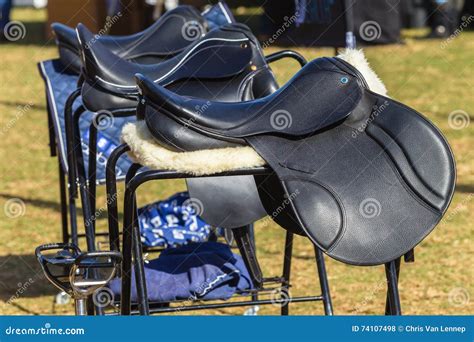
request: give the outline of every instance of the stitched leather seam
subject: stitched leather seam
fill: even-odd
[[[421,205],[432,212],[436,214],[440,214],[442,212],[435,208],[434,208],[413,191],[400,174],[399,170],[396,167],[392,160],[387,154],[381,145],[366,131],[366,135],[373,141],[378,145],[382,147],[383,151],[382,155],[383,157],[394,172],[395,175],[401,184],[411,197],[415,200]]]

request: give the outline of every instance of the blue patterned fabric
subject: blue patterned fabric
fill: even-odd
[[[139,223],[143,245],[149,247],[174,247],[184,245],[193,242],[203,242],[208,240],[211,230],[211,226],[206,223],[198,216],[197,209],[190,200],[188,192],[182,192],[176,194],[165,200],[148,205],[143,207],[138,210],[139,216]]]
[[[59,157],[64,170],[67,171],[68,168],[67,157],[64,109],[67,99],[72,92],[77,88],[78,76],[65,71],[59,59],[43,61],[39,63],[40,72],[46,84],[46,92],[49,115],[51,116],[58,145]],[[97,182],[101,184],[105,183],[105,168],[108,157],[115,147],[120,144],[120,138],[122,127],[128,122],[135,121],[134,117],[126,118],[114,118],[113,122],[105,128],[98,131],[97,166]],[[80,118],[79,125],[81,134],[82,148],[84,156],[85,170],[88,170],[88,159],[89,153],[88,149],[89,129],[94,113],[86,111]],[[118,180],[123,180],[130,165],[131,161],[124,155],[118,162],[116,171]],[[74,103],[73,110],[80,106],[81,102],[80,98]]]
[[[245,292],[254,288],[250,276],[241,256],[234,254],[228,245],[215,242],[206,242],[204,243],[194,243],[183,247],[166,249],[162,252],[158,258],[145,264],[145,270],[146,284],[149,300],[155,302],[168,302],[178,300],[205,300],[228,299],[237,292]],[[120,296],[121,280],[117,278],[111,281],[109,286],[116,296]],[[137,296],[134,273],[132,273],[132,301],[137,301]]]

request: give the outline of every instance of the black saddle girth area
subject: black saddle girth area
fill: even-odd
[[[323,58],[311,62],[281,89],[265,98],[238,104],[209,103],[209,110],[194,120],[188,121],[187,127],[205,134],[217,141],[243,139],[257,151],[275,172],[271,177],[256,177],[261,198],[268,214],[284,228],[307,235],[315,244],[332,257],[346,263],[358,265],[378,265],[393,260],[411,250],[431,232],[441,219],[451,200],[454,191],[455,175],[454,158],[448,144],[437,128],[417,112],[393,100],[368,91],[362,77],[353,67],[336,58]],[[149,83],[144,82],[142,90],[151,105],[159,106],[167,116],[181,123],[193,116],[191,109],[201,101],[173,95],[159,87],[151,88]],[[220,111],[230,115],[220,118],[216,115]],[[240,112],[240,117],[232,114]]]

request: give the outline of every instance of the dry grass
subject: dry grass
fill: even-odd
[[[448,138],[456,156],[458,172],[457,190],[449,212],[437,229],[416,250],[416,263],[402,265],[400,288],[404,314],[473,314],[472,302],[462,300],[474,294],[472,284],[474,188],[473,124],[461,130],[452,129],[448,123],[448,114],[456,110],[463,110],[471,115],[474,107],[473,87],[474,71],[474,32],[465,32],[443,49],[440,41],[420,41],[410,38],[405,45],[368,48],[366,53],[372,65],[386,83],[391,96],[423,112],[441,128]],[[72,312],[72,305],[53,307],[53,297],[57,291],[42,278],[33,255],[34,247],[40,244],[60,240],[60,214],[58,200],[56,160],[48,156],[44,87],[36,68],[36,62],[56,56],[55,46],[35,43],[45,13],[29,10],[19,10],[14,13],[15,18],[27,22],[28,34],[24,40],[15,44],[0,44],[0,125],[1,129],[0,170],[2,181],[0,187],[0,204],[3,208],[8,199],[17,198],[25,202],[26,212],[19,218],[10,218],[0,211],[0,314],[59,314]],[[327,259],[329,278],[336,314],[383,314],[385,294],[383,267],[352,267]],[[306,239],[297,238],[295,242],[295,255],[293,267],[293,295],[319,293],[312,247]],[[265,272],[276,275],[280,272],[284,233],[275,225],[256,224],[258,253]],[[141,203],[165,197],[184,187],[181,182],[156,183],[139,197]],[[291,314],[323,314],[321,305],[313,303],[293,305]],[[279,62],[275,69],[278,77],[282,82],[290,77],[298,67],[291,62]],[[331,50],[311,49],[297,49],[309,59],[331,53]],[[272,306],[261,308],[260,314],[278,314],[278,309]],[[7,303],[26,283],[33,283],[18,297]],[[205,314],[218,313],[242,314],[242,308],[223,312],[213,311]],[[105,203],[105,198],[100,191],[99,203]],[[105,220],[100,220],[99,227],[105,228]],[[277,50],[272,47],[267,53]]]

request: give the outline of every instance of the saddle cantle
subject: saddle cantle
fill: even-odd
[[[168,127],[169,134],[164,133],[161,137],[161,144],[176,150],[186,148],[185,141],[212,141],[204,135],[183,130],[176,131],[182,127],[150,107],[141,106],[138,102],[139,92],[134,76],[138,72],[144,73],[158,84],[165,86],[171,91],[184,95],[191,95],[220,101],[235,102],[250,100],[262,96],[266,96],[278,88],[273,73],[266,62],[257,40],[245,25],[237,24],[228,24],[215,29],[171,59],[155,65],[142,65],[124,60],[111,53],[98,42],[86,48],[86,44],[92,37],[89,31],[80,26],[77,31],[81,42],[81,50],[84,58],[83,67],[82,101],[86,108],[95,112],[106,110],[116,113],[123,113],[154,116],[162,127]],[[203,207],[214,209],[204,211],[201,216],[209,224],[231,228],[247,225],[261,218],[265,213],[259,198],[253,176],[233,178],[187,179],[189,194],[201,202]],[[244,211],[242,206],[250,205],[253,209]]]
[[[152,25],[142,32],[127,36],[122,36],[94,35],[94,41],[99,41],[110,51],[120,57],[129,60],[139,63],[158,63],[171,57],[179,53],[195,40],[206,33],[208,29],[207,23],[204,17],[194,8],[190,6],[180,6],[167,12]],[[61,60],[63,65],[73,72],[79,74],[81,69],[80,52],[80,46],[76,32],[74,29],[59,23],[53,23],[51,27],[55,35]]]
[[[305,233],[315,244],[333,258],[355,265],[379,265],[395,259],[412,249],[430,233],[441,219],[453,196],[455,180],[455,163],[451,149],[439,130],[418,112],[398,102],[368,90],[364,78],[354,67],[337,58],[320,58],[309,63],[284,86],[269,96],[241,103],[220,103],[179,96],[139,76],[137,80],[145,102],[181,125],[213,140],[216,148],[223,144],[248,144],[254,148],[275,172],[271,177],[256,177],[261,198],[268,214],[284,228]],[[203,148],[199,140],[193,145],[188,141],[188,150]],[[154,116],[144,116],[148,126],[155,127]],[[207,110],[197,115],[193,108],[207,104]]]

